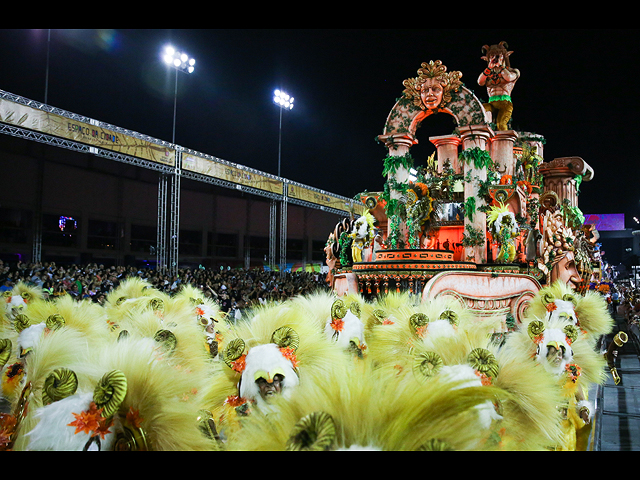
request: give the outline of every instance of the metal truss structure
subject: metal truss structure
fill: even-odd
[[[278,210],[280,204],[280,258],[278,264],[280,271],[284,270],[286,262],[287,218],[287,207],[289,203],[342,216],[347,215],[348,211],[328,207],[287,196],[288,184],[314,190],[322,194],[329,194],[341,200],[352,209],[354,204],[354,200],[295,182],[185,148],[129,130],[102,122],[0,90],[0,99],[9,101],[116,132],[176,150],[176,166],[167,165],[39,132],[10,124],[0,122],[0,133],[20,138],[91,155],[155,171],[159,174],[158,183],[157,241],[156,250],[157,268],[172,276],[177,275],[179,258],[180,190],[181,178],[207,183],[270,199],[269,265],[273,269],[276,264],[276,236]],[[279,194],[235,183],[222,179],[181,169],[183,154],[193,154],[251,172],[279,180],[283,183],[283,193]],[[34,235],[33,262],[41,261],[41,222],[37,222]],[[36,221],[41,216],[38,209]]]

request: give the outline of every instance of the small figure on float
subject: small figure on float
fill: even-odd
[[[363,262],[363,250],[372,245],[374,239],[375,233],[374,223],[375,221],[374,217],[368,212],[364,212],[364,214],[357,219],[349,236],[353,239],[351,247],[353,262]]]
[[[516,256],[515,239],[518,234],[519,228],[514,215],[503,203],[498,206],[492,206],[487,218],[487,222],[495,242],[498,244],[499,250],[496,260],[502,263],[509,263],[513,262]]]
[[[489,97],[488,103],[483,104],[487,112],[491,112],[498,131],[508,130],[508,123],[511,118],[513,110],[513,105],[511,99],[511,93],[516,82],[520,76],[519,69],[511,68],[509,58],[513,52],[507,50],[508,46],[506,42],[503,41],[496,45],[483,45],[482,50],[485,54],[482,59],[487,61],[488,65],[479,76],[478,83],[481,86],[486,86]]]

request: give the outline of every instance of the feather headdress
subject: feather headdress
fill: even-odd
[[[428,390],[415,382],[404,382],[392,372],[373,368],[366,362],[361,362],[354,367],[339,367],[315,373],[296,391],[296,396],[288,400],[277,399],[278,417],[257,414],[244,424],[242,430],[231,436],[228,442],[227,450],[365,450],[404,451],[427,450],[468,450],[477,448],[482,438],[481,433],[468,427],[476,405],[496,397],[496,390],[489,388],[454,389],[456,382],[435,382]]]

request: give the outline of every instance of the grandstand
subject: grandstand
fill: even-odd
[[[0,139],[3,179],[0,195],[0,258],[6,261],[55,261],[63,264],[92,262],[116,265],[150,265],[174,274],[179,266],[263,266],[284,269],[292,264],[323,264],[323,249],[328,235],[339,219],[360,206],[354,200],[112,125],[0,90]]]

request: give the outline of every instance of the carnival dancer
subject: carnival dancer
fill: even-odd
[[[225,348],[221,353],[221,371],[213,373],[204,393],[204,401],[218,427],[223,440],[242,427],[245,419],[256,411],[277,414],[273,404],[274,397],[292,398],[300,383],[307,381],[307,375],[315,371],[323,372],[336,364],[344,364],[348,358],[340,348],[328,340],[313,322],[299,315],[299,310],[292,308],[288,302],[277,303],[273,302],[254,309],[247,320],[237,324],[229,332]]]
[[[507,336],[503,349],[524,352],[535,362],[543,366],[545,371],[554,378],[563,399],[559,407],[562,417],[560,424],[563,434],[561,442],[547,445],[550,450],[582,450],[584,432],[588,430],[594,411],[592,403],[588,399],[588,391],[591,386],[603,383],[606,379],[604,367],[606,363],[603,356],[594,351],[590,341],[569,321],[563,318],[545,319],[536,319],[526,318],[519,329]]]

